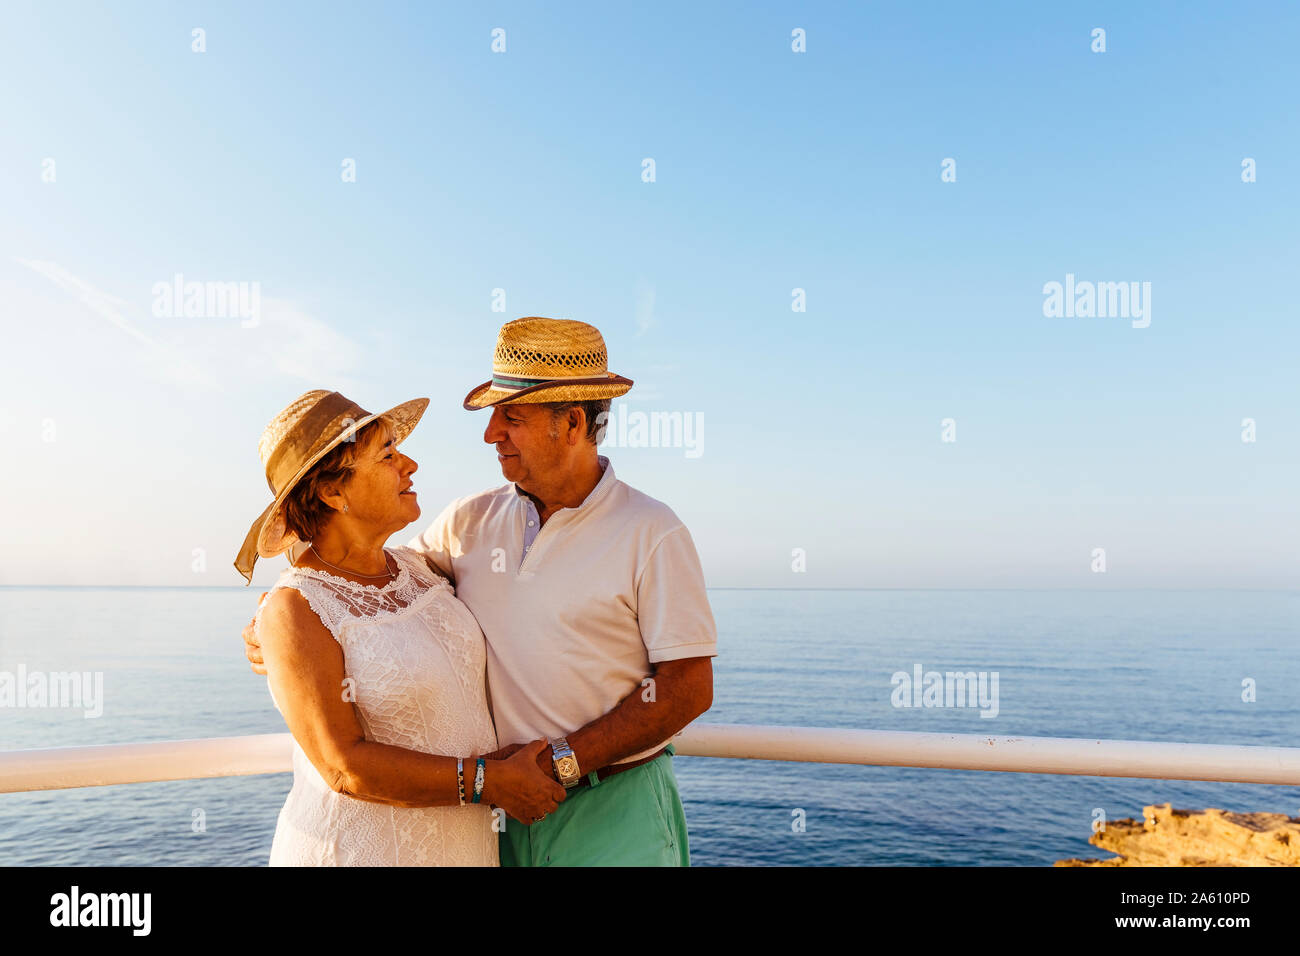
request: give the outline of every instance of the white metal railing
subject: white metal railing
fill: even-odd
[[[676,752],[684,756],[1058,774],[1235,782],[1300,786],[1300,748],[1292,748],[1061,738],[713,724],[705,723],[689,726],[673,739]],[[0,793],[290,772],[293,739],[286,733],[262,735],[0,752]]]

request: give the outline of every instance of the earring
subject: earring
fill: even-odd
[[[345,504],[344,508],[343,509],[343,513],[347,513],[349,510],[349,506]]]

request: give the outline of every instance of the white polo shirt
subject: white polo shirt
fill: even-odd
[[[707,598],[702,570],[690,533],[669,507],[618,480],[606,456],[599,456],[604,475],[581,505],[556,511],[541,528],[534,504],[513,483],[452,502],[410,547],[426,553],[455,583],[456,591],[477,619],[486,637],[489,694],[500,746],[571,733],[610,711],[650,675],[653,663],[716,654],[716,628]],[[627,762],[650,755],[669,741],[626,758]]]

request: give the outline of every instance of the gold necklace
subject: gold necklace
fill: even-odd
[[[335,570],[358,577],[369,578],[392,577],[394,572],[388,569],[384,574],[376,575],[366,575],[347,569],[336,566],[327,561],[315,551],[314,545],[309,545],[309,549],[322,563]],[[388,568],[389,555],[385,549],[384,553],[386,568]]]

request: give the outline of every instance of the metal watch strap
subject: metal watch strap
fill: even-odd
[[[564,736],[560,736],[551,740],[553,766],[556,770],[556,777],[566,789],[576,786],[582,779],[580,771],[567,781],[560,777],[558,766],[559,761],[565,758],[572,758],[573,764],[577,764],[576,756]]]

